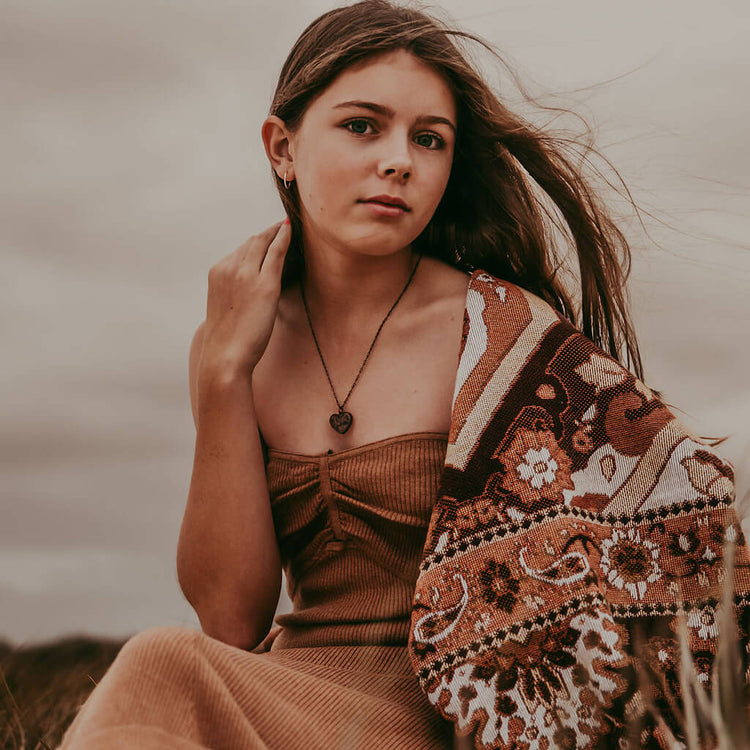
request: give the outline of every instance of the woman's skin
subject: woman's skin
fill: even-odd
[[[253,236],[210,269],[206,320],[197,329],[190,350],[190,394],[197,434],[193,473],[177,551],[178,581],[208,635],[244,649],[264,648],[280,594],[281,569],[258,430],[272,448],[310,455],[342,450],[414,431],[448,433],[469,275],[425,255],[410,285],[384,325],[346,408],[354,414],[353,426],[342,436],[330,427],[329,417],[337,408],[307,321],[298,284],[280,292],[281,271],[291,236],[290,225],[278,223]],[[440,117],[456,124],[455,103],[443,78],[408,53],[396,51],[346,71],[310,105],[296,134],[288,134],[280,118],[268,117],[261,133],[273,169],[297,182],[301,197],[306,271],[303,281],[315,331],[340,402],[346,397],[384,317],[402,291],[417,260],[410,245],[430,221],[450,176],[454,139],[451,124],[420,122],[421,115]],[[382,193],[402,197],[412,210],[397,218],[380,216],[360,201]],[[336,104],[351,100],[369,101],[393,110],[392,117],[357,108],[335,109]]]
[[[452,93],[440,75],[405,50],[386,54],[344,72],[308,107],[299,130],[291,135],[278,117],[271,116],[263,123],[262,134],[267,154],[277,174],[295,180],[301,197],[306,268],[303,284],[313,326],[339,401],[344,401],[383,319],[406,285],[417,258],[410,245],[429,222],[442,197],[450,175],[455,142],[456,108]],[[297,284],[281,294],[278,319],[266,352],[254,372],[253,386],[260,430],[270,447],[310,455],[353,447],[395,435],[423,431],[448,432],[468,276],[443,262],[424,256],[411,283],[386,322],[345,408],[355,416],[351,429],[341,436],[327,422],[338,409],[313,339]],[[403,198],[411,210],[396,218],[378,216],[360,200],[383,193]],[[354,100],[376,103],[394,111],[391,117],[358,107],[336,108],[339,104]],[[444,118],[448,123],[419,121],[422,115]]]
[[[438,205],[450,176],[455,136],[449,124],[415,122],[421,114],[440,116],[456,124],[455,104],[450,90],[438,74],[404,50],[381,57],[357,69],[348,69],[308,107],[299,132],[290,135],[279,118],[271,115],[264,123],[261,132],[268,156],[277,174],[296,180],[302,206],[304,249],[306,263],[305,290],[309,305],[315,309],[322,335],[359,339],[361,328],[373,322],[384,307],[386,311],[408,279],[414,260],[409,244],[423,231]],[[412,209],[397,219],[377,217],[361,200],[382,193],[401,196]],[[359,107],[336,108],[340,103],[355,100],[373,102],[394,109],[393,119]]]

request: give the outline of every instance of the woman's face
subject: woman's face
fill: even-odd
[[[289,149],[301,202],[305,248],[325,247],[349,254],[353,252],[374,256],[383,256],[403,249],[419,236],[435,212],[449,179],[455,143],[456,111],[453,96],[447,84],[439,74],[406,51],[397,51],[374,58],[344,72],[308,107],[298,131],[291,136]],[[385,215],[364,201],[382,194],[400,197],[409,208],[393,216]],[[346,103],[352,100],[376,105],[381,111]]]

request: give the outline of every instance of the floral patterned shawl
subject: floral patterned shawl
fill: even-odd
[[[633,663],[634,643],[642,632],[640,656],[663,678],[655,683],[657,707],[678,737],[683,735],[664,692],[679,696],[677,622],[678,601],[684,601],[691,647],[702,683],[709,683],[717,633],[714,617],[724,574],[722,547],[725,535],[739,540],[734,586],[741,641],[747,643],[749,591],[748,553],[733,505],[733,469],[706,444],[687,431],[654,393],[538,297],[477,268],[469,280],[445,467],[429,526],[413,601],[407,650],[423,691],[443,717],[454,722],[457,735],[471,735],[478,750],[615,747],[627,735],[629,719],[641,716],[643,746],[659,747],[664,741],[644,711]],[[747,648],[742,648],[743,668],[747,666]]]

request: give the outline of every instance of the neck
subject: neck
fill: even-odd
[[[332,336],[341,342],[348,337],[362,338],[363,332],[374,334],[398,298],[400,299],[391,317],[406,303],[410,288],[414,285],[418,271],[412,276],[418,257],[409,246],[401,251],[385,256],[326,254],[305,253],[305,267],[300,283],[304,289],[304,295],[316,334],[328,339]],[[409,281],[409,289],[404,290]]]

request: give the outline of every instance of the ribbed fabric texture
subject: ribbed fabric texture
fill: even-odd
[[[411,433],[326,456],[304,456],[270,450],[267,468],[274,520],[278,529],[294,612],[276,618],[285,627],[269,652],[256,654],[235,648],[193,629],[169,626],[146,629],[129,639],[68,730],[59,750],[153,749],[280,750],[302,747],[312,750],[387,748],[391,750],[448,750],[453,747],[453,726],[435,711],[420,688],[405,647],[414,582],[445,455],[447,436],[439,433]]]
[[[284,627],[273,647],[280,648],[340,645],[406,645],[416,579],[431,513],[438,490],[447,444],[448,434],[423,432],[397,436],[361,447],[319,456],[306,456],[269,449],[267,471],[272,511],[290,598],[295,608],[292,613],[277,616],[276,621]]]

